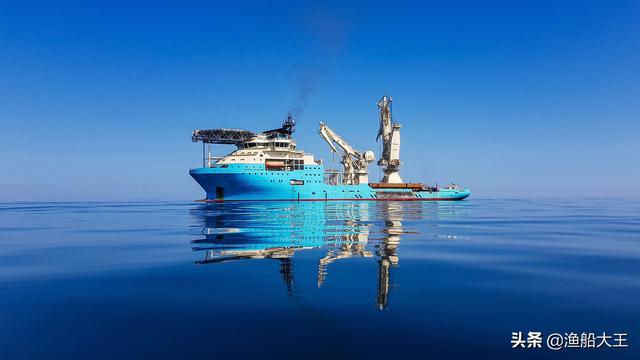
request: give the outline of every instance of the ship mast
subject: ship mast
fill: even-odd
[[[377,103],[379,110],[379,114],[380,126],[376,141],[382,136],[383,151],[380,159],[377,164],[383,168],[384,175],[381,183],[401,183],[403,182],[398,172],[400,164],[400,124],[392,122],[392,109],[391,111],[392,99],[390,96],[384,95]]]

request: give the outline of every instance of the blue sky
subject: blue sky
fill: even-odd
[[[332,157],[317,133],[317,122],[323,121],[362,148],[381,153],[375,138],[378,129],[376,102],[384,92],[394,97],[394,118],[402,124],[402,174],[405,180],[444,183],[452,181],[469,186],[476,196],[640,195],[640,144],[640,4],[630,1],[515,1],[358,2],[205,2],[55,2],[32,3],[3,1],[0,5],[0,201],[36,200],[190,200],[202,197],[202,191],[186,172],[200,163],[200,146],[189,142],[193,128],[233,127],[260,130],[277,127],[290,109],[298,111],[298,146],[330,162]],[[215,150],[219,155],[232,149],[219,145]]]

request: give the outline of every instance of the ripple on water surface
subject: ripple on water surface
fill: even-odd
[[[0,203],[0,358],[58,357],[62,358],[163,356],[176,357],[197,356],[214,351],[219,357],[272,355],[286,357],[334,355],[371,358],[397,356],[399,350],[424,357],[475,356],[479,350],[494,357],[512,358],[511,331],[576,332],[627,332],[633,345],[640,332],[640,201],[577,199],[561,201],[472,199],[459,202],[262,202],[208,204],[176,203]],[[604,350],[564,353],[562,357],[638,357],[637,347]],[[541,356],[531,351],[516,356]],[[451,346],[463,340],[466,346]]]

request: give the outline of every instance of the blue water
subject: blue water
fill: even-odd
[[[0,204],[0,359],[175,358],[456,358],[640,358],[640,200],[490,200],[477,198],[460,202],[335,202],[214,204],[172,203],[49,203]],[[545,349],[511,349],[513,331],[627,333],[629,348],[565,349],[555,352]]]

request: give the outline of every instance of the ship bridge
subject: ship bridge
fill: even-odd
[[[211,167],[213,161],[215,162],[223,158],[211,156],[211,144],[220,144],[235,145],[241,152],[245,149],[249,149],[261,151],[267,151],[296,152],[296,144],[291,135],[295,130],[295,121],[290,112],[280,128],[264,131],[260,133],[239,129],[230,129],[222,128],[201,130],[197,129],[192,132],[192,142],[203,142],[203,167]],[[246,153],[238,154],[235,152],[228,156],[239,155],[247,155]],[[257,155],[257,153],[251,153],[250,155]]]

